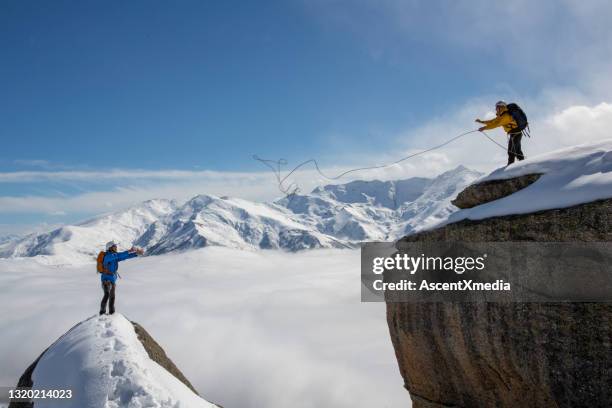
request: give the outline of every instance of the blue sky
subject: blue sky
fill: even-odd
[[[609,88],[600,84],[598,73],[609,67],[610,33],[602,11],[610,11],[605,2],[593,1],[590,6],[577,6],[569,2],[544,1],[535,6],[523,0],[505,6],[488,2],[374,1],[141,1],[119,2],[85,1],[6,1],[0,7],[0,135],[3,145],[0,155],[0,231],[21,231],[36,225],[70,222],[100,212],[100,206],[62,206],[62,200],[103,195],[109,211],[155,194],[151,187],[167,186],[166,195],[174,195],[176,184],[208,177],[222,182],[198,185],[202,193],[215,193],[230,178],[263,171],[250,155],[298,161],[317,156],[325,166],[350,166],[374,153],[379,156],[391,155],[400,137],[403,148],[419,138],[410,132],[433,122],[450,120],[468,104],[492,103],[501,98],[524,100],[544,115],[547,111],[536,104],[552,94],[570,95],[566,102],[605,102]],[[471,118],[457,126],[457,130],[474,127]],[[142,192],[118,200],[124,189]],[[232,181],[237,196],[243,189],[238,181]],[[167,171],[185,171],[174,180]],[[191,183],[185,194],[195,192],[196,186]],[[99,176],[113,170],[115,177]],[[472,116],[488,113],[481,109]]]

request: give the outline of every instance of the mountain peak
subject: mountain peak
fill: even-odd
[[[459,172],[469,170],[471,170],[465,166],[461,164],[456,167],[453,169],[449,171],[454,172]]]
[[[461,175],[467,173],[482,176],[483,174],[475,170],[469,168],[463,165],[460,165],[452,169],[446,171],[437,176],[436,178],[442,178],[449,177],[457,175]]]
[[[222,199],[214,195],[202,194],[198,194],[187,201],[182,207],[195,207],[200,208],[204,207],[217,200]]]
[[[121,314],[93,316],[77,324],[46,349],[24,373],[19,380],[18,386],[42,389],[72,389],[72,398],[66,403],[66,407],[79,407],[102,408],[109,404],[113,406],[184,406],[200,408],[213,408],[218,407],[200,397],[186,378],[168,357],[161,347],[140,325],[131,322]]]
[[[150,199],[141,203],[141,207],[142,206],[149,208],[154,208],[152,209],[168,206],[172,206],[176,208],[177,204],[176,200],[172,199]]]

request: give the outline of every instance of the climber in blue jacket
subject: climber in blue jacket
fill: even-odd
[[[99,270],[101,273],[101,282],[104,293],[99,314],[101,315],[106,313],[106,305],[109,301],[109,314],[114,314],[115,310],[114,304],[115,300],[115,291],[118,267],[118,263],[121,261],[139,256],[144,254],[143,250],[132,247],[129,251],[117,252],[117,244],[111,241],[106,244],[106,248]]]

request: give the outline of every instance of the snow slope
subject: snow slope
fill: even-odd
[[[460,191],[480,177],[481,173],[460,166],[431,179],[415,178],[404,180],[383,182],[377,181],[357,181],[342,185],[334,185],[315,189],[310,195],[298,195],[284,198],[276,202],[300,217],[302,223],[316,227],[319,231],[349,243],[379,240],[393,240],[413,231],[423,229],[446,218],[448,214],[456,209],[450,202]]]
[[[174,407],[213,408],[217,406],[209,403],[194,393],[185,385],[151,359],[138,339],[131,323],[121,313],[110,316],[94,316],[80,323],[55,342],[44,354],[38,362],[32,376],[34,389],[47,389],[72,390],[73,396],[70,400],[40,400],[36,402],[36,408],[55,407],[93,408],[144,407]]]
[[[477,181],[479,182],[512,178],[524,175],[537,173],[542,175],[535,183],[506,197],[468,209],[461,210],[450,215],[444,223],[455,222],[464,219],[474,220],[497,216],[529,213],[542,210],[568,207],[601,199],[612,198],[612,138],[601,142],[579,145],[558,150],[534,157],[494,171],[489,175]]]
[[[90,262],[107,241],[116,240],[122,247],[143,246],[151,255],[209,246],[221,246],[243,249],[282,249],[292,251],[315,248],[347,248],[364,241],[396,239],[408,233],[425,228],[446,218],[455,208],[450,202],[461,190],[482,175],[461,166],[434,178],[416,178],[394,181],[355,181],[350,183],[320,187],[309,194],[288,196],[272,203],[258,203],[236,198],[199,195],[181,205],[165,200],[152,200],[125,211],[100,217],[75,226],[66,226],[47,233],[28,236],[21,240],[0,244],[0,257],[17,257],[46,256],[49,263],[67,263]]]
[[[12,234],[8,234],[10,235],[1,236],[0,239],[0,244],[4,244],[9,242],[19,240],[19,236]]]
[[[106,242],[113,240],[121,245],[129,248],[135,240],[143,234],[151,223],[163,216],[172,212],[176,209],[176,203],[169,200],[149,200],[126,210],[97,217],[75,225],[70,225],[59,228],[47,233],[29,235],[20,240],[12,240],[0,245],[0,257],[12,257],[53,256],[53,263],[70,263],[91,261],[98,251],[103,248]]]
[[[242,249],[265,248],[281,248],[294,251],[302,249],[324,247],[346,247],[346,244],[320,232],[312,226],[305,225],[283,208],[273,204],[252,202],[235,198],[201,195],[193,198],[167,217],[161,219],[152,224],[145,233],[135,244],[147,248],[149,254],[158,254],[207,246],[223,246]]]

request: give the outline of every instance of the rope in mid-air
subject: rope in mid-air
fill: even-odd
[[[411,154],[393,162],[381,165],[370,166],[355,168],[345,171],[335,176],[326,175],[321,169],[316,159],[309,159],[299,164],[292,169],[284,176],[281,175],[282,167],[288,164],[287,160],[283,159],[275,160],[261,158],[256,155],[252,155],[253,159],[260,162],[271,169],[277,181],[279,190],[286,196],[292,196],[299,192],[299,188],[296,183],[292,183],[287,186],[284,185],[288,178],[299,169],[307,164],[312,163],[317,172],[324,178],[331,181],[337,180],[351,173],[355,172],[385,168],[393,166],[412,158],[441,148],[467,135],[478,132],[482,133],[488,139],[506,151],[506,148],[487,135],[484,131],[476,130],[471,130],[460,134],[440,144],[418,152]]]

